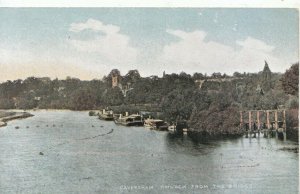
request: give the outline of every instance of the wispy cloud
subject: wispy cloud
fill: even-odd
[[[52,33],[45,35],[52,41],[36,44],[19,41],[14,39],[0,42],[0,81],[8,79],[24,78],[28,76],[46,76],[64,78],[69,75],[83,79],[100,78],[114,68],[118,68],[123,74],[132,69],[138,69],[143,76],[160,75],[165,69],[167,73],[184,71],[188,73],[201,72],[205,73],[220,72],[231,74],[235,71],[257,72],[262,69],[265,60],[269,61],[271,70],[282,72],[289,67],[290,63],[298,60],[297,49],[287,51],[293,54],[279,55],[278,53],[284,50],[282,45],[268,39],[260,40],[252,33],[245,32],[244,26],[234,20],[226,23],[216,13],[210,15],[205,12],[196,12],[201,20],[208,21],[210,27],[204,27],[186,28],[181,26],[167,25],[169,29],[161,28],[153,25],[154,31],[142,31],[139,26],[125,25],[120,26],[112,24],[114,20],[109,23],[94,19],[76,19],[76,23],[66,23],[60,28],[61,34],[55,34],[58,38],[54,38]],[[231,41],[225,44],[221,41],[213,38],[217,26],[223,26],[220,32],[226,34],[225,38],[230,36]],[[45,39],[36,39],[32,35],[31,40],[36,41]],[[156,36],[152,37],[153,32],[159,32]],[[239,40],[234,40],[239,33]],[[181,29],[190,29],[185,31]]]
[[[236,71],[256,72],[262,68],[264,60],[269,60],[274,68],[282,67],[282,61],[272,54],[274,47],[265,43],[262,41],[249,37],[244,40],[236,41],[236,48],[214,41],[206,41],[206,32],[200,31],[187,32],[180,30],[172,30],[168,29],[166,32],[179,38],[180,40],[164,46],[163,52],[160,59],[165,65],[166,63],[169,71],[175,71],[179,72],[183,70],[191,72],[206,72],[211,73],[217,71],[230,73]]]
[[[243,47],[243,49],[246,49],[251,50],[257,52],[261,52],[265,54],[269,54],[274,50],[274,46],[267,45],[266,43],[260,40],[249,37],[243,41],[236,41],[237,44]]]
[[[113,25],[110,24],[106,25],[101,22],[101,21],[90,18],[86,22],[82,23],[72,23],[70,26],[69,31],[74,32],[80,32],[84,30],[90,30],[107,33],[108,34],[114,33],[118,33],[120,31],[120,27]]]
[[[86,40],[80,39],[75,39],[69,40],[70,44],[79,51],[89,53],[94,53],[98,54],[100,59],[102,63],[105,63],[113,65],[123,64],[124,65],[129,64],[136,63],[137,54],[137,49],[130,45],[130,38],[126,35],[120,33],[120,27],[115,25],[107,24],[107,25],[98,20],[93,19],[89,19],[83,23],[71,23],[69,31],[76,33],[79,33],[85,30],[91,30],[100,33],[93,39]]]

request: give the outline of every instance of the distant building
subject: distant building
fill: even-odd
[[[271,89],[272,85],[272,79],[271,81],[272,75],[272,73],[267,62],[265,60],[265,64],[262,72],[260,72],[260,79],[259,77],[261,85],[263,91],[267,91]]]
[[[112,88],[119,87],[122,91],[123,87],[121,81],[121,76],[114,75],[116,76],[112,76]]]
[[[262,78],[265,80],[270,80],[271,78],[272,73],[267,62],[265,60],[265,65],[263,70],[262,73]]]
[[[116,76],[112,75],[112,88],[117,87],[119,83],[119,79],[118,76]]]
[[[132,90],[133,88],[131,87],[131,83],[129,82],[123,85],[121,83],[121,76],[119,75],[112,75],[112,88],[119,87],[122,92],[123,96],[126,97],[128,91]]]
[[[41,100],[41,97],[34,97],[34,100],[39,101]]]

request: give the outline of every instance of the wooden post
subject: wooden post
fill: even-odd
[[[240,111],[240,129],[242,129],[243,125],[243,113],[244,112]]]
[[[287,111],[283,110],[283,129],[284,141],[286,141],[286,112]]]
[[[283,128],[285,132],[286,130],[286,112],[287,111],[283,110]]]
[[[261,129],[260,124],[260,111],[257,111],[257,128],[258,136],[260,136]]]
[[[269,111],[268,109],[266,113],[267,117],[267,129],[270,129],[270,124],[269,115]]]
[[[275,128],[277,131],[278,127],[278,114],[277,110],[274,112],[275,116],[274,114],[275,118]]]
[[[252,125],[251,127],[252,123],[251,124],[252,121],[252,117],[251,119],[252,114],[251,116],[251,111],[249,111],[249,129],[251,132]]]
[[[259,131],[260,127],[260,111],[257,111],[257,128]]]

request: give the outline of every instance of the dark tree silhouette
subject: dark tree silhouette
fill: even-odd
[[[282,80],[282,86],[284,90],[287,94],[296,95],[298,95],[299,81],[299,63],[295,63],[297,64],[292,65],[285,73],[282,77],[281,82]]]

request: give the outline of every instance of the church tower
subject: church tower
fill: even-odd
[[[272,77],[272,73],[266,60],[265,63],[264,68],[260,76],[260,80],[261,84],[263,90],[266,91],[270,90],[272,87],[272,83],[271,79]]]
[[[118,76],[116,75],[112,75],[112,88],[119,86],[118,85]]]
[[[265,60],[265,65],[263,70],[262,75],[264,81],[269,80],[271,79],[271,75],[272,73],[267,62]]]

